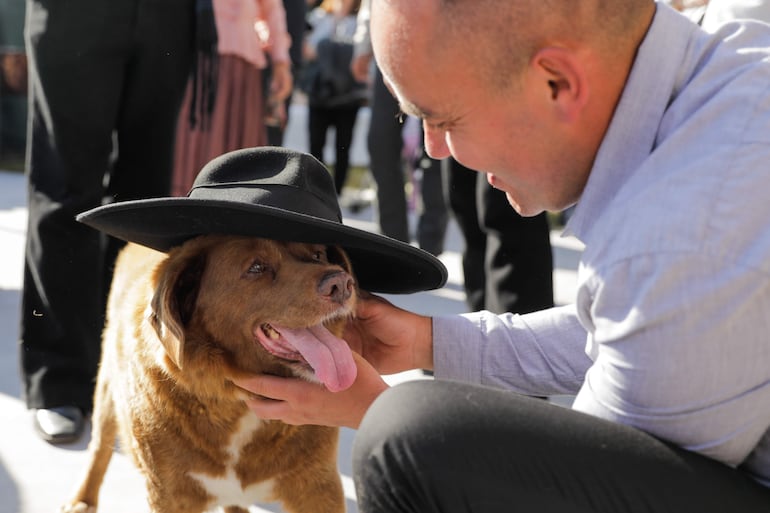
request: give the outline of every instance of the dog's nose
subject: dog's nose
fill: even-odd
[[[333,301],[341,304],[351,297],[353,286],[353,279],[349,274],[343,271],[336,271],[327,274],[322,277],[318,285],[318,291],[322,296],[327,297]]]

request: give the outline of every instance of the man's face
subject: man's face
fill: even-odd
[[[544,210],[558,210],[576,202],[577,186],[569,177],[575,166],[569,159],[569,139],[551,111],[551,93],[546,82],[526,72],[519,82],[502,90],[499,84],[490,84],[474,71],[472,57],[450,41],[441,49],[426,35],[430,30],[421,29],[420,23],[430,27],[432,7],[410,8],[409,13],[417,13],[406,24],[408,43],[393,42],[393,31],[404,27],[404,16],[392,9],[392,4],[409,4],[397,0],[392,3],[374,2],[372,21],[372,40],[378,63],[391,89],[406,114],[415,115],[423,120],[426,149],[431,156],[439,159],[451,156],[466,167],[485,173],[490,183],[505,192],[512,206],[523,215],[535,215]]]

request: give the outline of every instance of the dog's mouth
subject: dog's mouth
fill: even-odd
[[[345,341],[335,336],[321,324],[305,328],[286,328],[274,324],[264,323],[257,327],[255,335],[262,346],[270,353],[279,358],[294,362],[305,363],[311,367],[317,379],[333,392],[345,390],[352,385],[356,378],[357,370],[350,348]]]

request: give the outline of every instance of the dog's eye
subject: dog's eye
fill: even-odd
[[[313,260],[317,262],[324,262],[326,259],[326,254],[325,250],[318,250],[314,252],[313,256]]]
[[[248,270],[249,273],[256,274],[262,274],[267,271],[268,267],[262,263],[257,261],[258,262],[254,262]]]

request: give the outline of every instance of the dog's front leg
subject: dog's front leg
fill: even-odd
[[[105,473],[113,452],[117,434],[117,425],[113,400],[110,390],[109,380],[100,372],[97,383],[94,401],[94,410],[92,416],[92,437],[88,447],[89,459],[86,474],[72,499],[61,508],[62,513],[95,513],[98,501],[99,490],[102,484]]]

